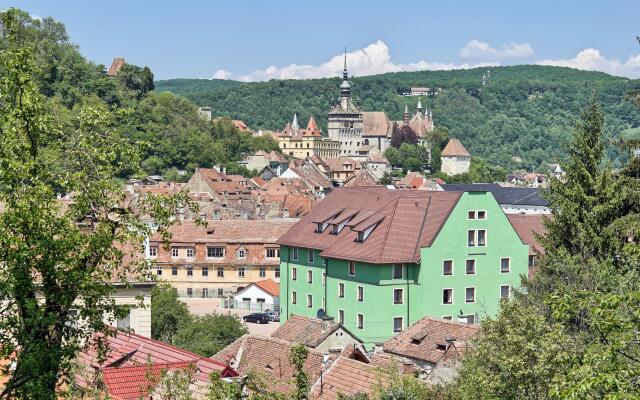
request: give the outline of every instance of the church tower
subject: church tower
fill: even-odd
[[[359,149],[363,143],[363,118],[362,111],[353,103],[350,83],[348,79],[346,48],[344,58],[343,79],[340,88],[340,98],[339,103],[332,107],[328,115],[328,135],[332,140],[340,142],[340,155],[348,156],[357,154]]]

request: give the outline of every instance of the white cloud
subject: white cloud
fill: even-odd
[[[392,61],[388,46],[383,41],[379,40],[363,48],[347,53],[347,59],[349,73],[358,76],[372,75],[391,72],[427,70],[446,70],[471,68],[488,65],[488,63],[462,64],[431,62],[424,60],[406,64],[397,64]],[[342,74],[344,60],[343,55],[339,54],[319,65],[304,65],[292,64],[281,67],[272,65],[264,69],[259,69],[246,74],[234,74],[224,70],[219,70],[214,73],[213,78],[220,79],[233,79],[243,81],[263,81],[273,79],[304,79],[334,77]]]
[[[549,59],[538,61],[537,64],[544,65],[558,66],[575,68],[585,70],[605,72],[612,75],[623,76],[631,78],[640,78],[640,54],[630,56],[626,61],[622,62],[618,59],[609,59],[602,55],[598,49],[588,48],[579,52],[574,58],[554,60]]]
[[[503,44],[498,48],[491,47],[488,43],[474,39],[469,41],[465,47],[460,50],[460,57],[464,60],[468,60],[478,62],[498,62],[506,60],[526,59],[531,57],[536,53],[528,43],[513,43]]]

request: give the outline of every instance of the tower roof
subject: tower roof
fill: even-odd
[[[309,120],[305,131],[304,136],[321,136],[321,132],[316,122],[314,117],[312,115]]]
[[[441,152],[441,156],[465,156],[470,157],[471,155],[463,145],[459,139],[452,138]]]
[[[299,129],[299,125],[297,119],[297,113],[294,113],[294,116],[292,124],[292,129],[296,130]]]

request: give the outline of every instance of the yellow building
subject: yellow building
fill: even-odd
[[[176,288],[181,297],[198,297],[202,298],[229,297],[249,284],[269,278],[279,283],[279,247],[276,242],[298,219],[284,219],[280,220],[225,220],[207,221],[207,226],[201,226],[192,221],[184,221],[171,227],[172,236],[169,245],[165,246],[159,234],[150,238],[146,256],[153,262],[152,271],[158,280],[167,282]]]
[[[326,137],[322,136],[322,132],[319,128],[313,116],[310,118],[306,129],[301,129],[298,124],[297,115],[294,114],[293,122],[287,124],[282,132],[275,132],[275,137],[283,154],[302,159],[316,155],[322,158],[326,158],[337,157],[340,152],[340,142],[332,140]]]

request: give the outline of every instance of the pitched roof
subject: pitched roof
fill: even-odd
[[[276,331],[272,333],[271,337],[295,343],[301,343],[308,347],[314,348],[318,346],[322,343],[341,326],[332,320],[323,320],[305,317],[297,315],[291,315]]]
[[[278,243],[286,245],[312,248],[322,250],[321,256],[335,258],[377,263],[418,262],[420,258],[420,248],[430,246],[461,196],[460,192],[434,192],[424,191],[390,190],[383,186],[371,187],[345,187],[334,189],[329,196],[319,203],[295,225],[281,237]],[[316,221],[326,216],[336,217],[336,209],[340,213],[356,211],[355,220],[359,214],[369,213],[371,226],[376,225],[364,242],[356,242],[357,232],[346,226],[336,235],[328,228],[321,232],[316,232]],[[366,224],[366,219],[359,224]]]
[[[441,156],[467,156],[467,157],[471,156],[467,150],[463,145],[459,139],[451,138],[441,153]]]
[[[441,360],[449,346],[453,344],[462,349],[466,342],[475,336],[479,330],[479,326],[470,324],[429,317],[425,317],[408,328],[384,343],[383,348],[385,352],[417,360],[429,362],[434,364]]]
[[[361,169],[351,176],[344,181],[343,186],[349,187],[358,186],[373,186],[378,185],[377,179],[366,169]]]
[[[230,194],[250,194],[250,190],[247,188],[234,181],[225,174],[220,172],[213,168],[196,168],[194,174],[190,179],[190,181],[198,176],[200,176],[211,189],[214,193],[221,194],[225,193]]]
[[[544,254],[544,249],[537,239],[536,235],[544,236],[546,233],[546,229],[543,224],[543,215],[537,214],[507,214],[507,217],[522,241],[524,243],[529,245],[529,255]]]
[[[321,131],[318,126],[313,115],[310,118],[305,131],[303,135],[308,137],[309,136],[313,136],[320,137],[322,136]]]
[[[125,59],[121,57],[116,57],[112,62],[112,63],[108,70],[107,75],[110,76],[115,76],[119,71],[126,63]]]
[[[278,339],[251,335],[245,335],[211,357],[219,362],[232,364],[240,375],[245,376],[250,370],[266,376],[267,390],[288,394],[294,389],[295,385],[292,379],[295,373],[295,367],[290,363],[289,357],[293,343]],[[311,348],[303,368],[308,375],[311,383],[319,378],[322,368],[323,354]]]
[[[383,136],[385,137],[390,135],[392,131],[392,124],[385,112],[362,112],[363,120],[363,137],[374,137]]]
[[[446,184],[441,187],[446,191],[460,191],[465,192],[482,191],[491,192],[499,204],[540,206],[547,207],[549,204],[548,200],[542,197],[538,188],[504,187],[496,183],[477,183],[475,184]]]
[[[280,292],[280,287],[279,283],[276,282],[271,279],[267,279],[253,283],[258,287],[271,295],[275,297],[279,296]]]
[[[379,372],[377,367],[370,364],[340,356],[323,374],[322,380],[318,380],[312,387],[310,399],[333,400],[340,398],[340,395],[351,395],[362,394],[371,395],[377,385],[388,385],[388,378]]]
[[[233,124],[235,128],[241,131],[249,131],[249,129],[247,125],[241,120],[232,120],[232,124]]]
[[[108,367],[103,369],[102,373],[103,381],[110,396],[125,400],[136,400],[144,398],[150,394],[158,383],[164,371],[185,370],[191,368],[195,368],[195,363],[186,361],[180,362],[147,365],[145,364],[141,365],[118,367]]]

